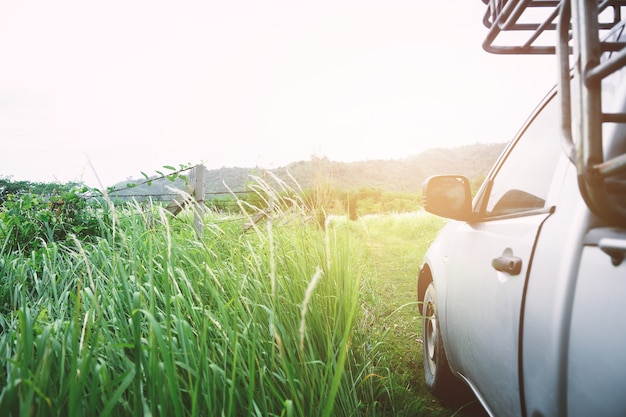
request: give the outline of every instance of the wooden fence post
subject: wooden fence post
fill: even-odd
[[[175,216],[188,204],[193,203],[194,221],[194,229],[198,238],[202,240],[204,231],[205,195],[205,169],[204,165],[196,165],[191,171],[189,177],[189,183],[185,188],[182,193],[178,194],[174,200],[167,205],[166,210]]]
[[[199,239],[203,238],[204,227],[205,199],[205,166],[200,164],[201,165],[196,165],[192,171],[190,181],[193,188],[193,196],[195,201],[194,208],[194,228]]]

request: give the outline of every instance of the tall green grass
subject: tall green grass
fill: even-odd
[[[112,210],[113,223],[99,239],[46,244],[36,253],[0,253],[0,416],[248,416],[338,416],[377,415],[379,391],[371,360],[372,350],[360,321],[362,264],[346,227],[326,221],[326,231],[307,221],[298,201],[289,201],[290,212],[280,212],[280,203],[266,221],[244,233],[243,221],[206,214],[203,240],[197,240],[190,218],[172,218],[158,207],[131,206]]]

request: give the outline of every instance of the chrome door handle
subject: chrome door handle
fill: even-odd
[[[522,266],[522,259],[515,256],[509,255],[503,255],[493,259],[492,262],[492,267],[498,271],[507,273],[511,275],[516,275],[520,274]]]

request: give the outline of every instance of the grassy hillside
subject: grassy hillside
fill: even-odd
[[[331,186],[344,191],[357,189],[361,187],[377,188],[385,192],[418,193],[424,180],[430,175],[441,174],[460,174],[472,179],[479,178],[485,175],[504,148],[505,144],[477,144],[454,148],[435,148],[407,158],[394,160],[375,160],[346,163],[331,161],[325,158],[314,158],[309,161],[300,161],[269,171],[284,181],[291,183],[295,180],[303,189],[313,188],[321,180]],[[219,169],[208,170],[205,176],[207,199],[216,193],[226,193],[229,188],[234,191],[244,191],[251,175],[262,175],[262,171],[254,168],[224,167]],[[167,180],[155,181],[149,185],[143,180],[129,181],[140,185],[114,194],[118,196],[129,195],[137,196],[173,193],[167,187],[183,188],[184,184],[181,179],[171,183]],[[114,185],[116,189],[126,188],[126,182]]]

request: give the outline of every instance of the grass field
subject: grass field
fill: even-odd
[[[439,406],[424,389],[422,378],[420,325],[415,298],[415,282],[422,254],[442,223],[440,219],[418,214],[369,217],[350,222],[343,218],[330,218],[324,231],[301,216],[278,212],[244,233],[244,220],[208,214],[203,239],[196,239],[190,217],[170,218],[158,207],[136,205],[114,211],[112,224],[100,238],[88,241],[73,240],[44,243],[35,253],[2,251],[0,258],[0,416],[211,416],[363,416],[464,415]]]
[[[420,263],[426,249],[443,223],[440,219],[420,213],[372,216],[360,220],[367,232],[366,242],[373,271],[371,278],[372,298],[370,304],[374,318],[372,324],[379,340],[383,343],[380,350],[384,352],[385,363],[390,369],[389,382],[396,400],[395,415],[411,416],[416,415],[449,415],[448,410],[443,409],[428,393],[423,383],[421,329],[421,322],[416,297],[416,286]]]
[[[484,412],[477,402],[464,404],[457,408],[447,408],[438,403],[430,394],[425,386],[423,373],[421,319],[416,299],[416,287],[420,264],[425,252],[444,223],[443,219],[421,212],[380,216],[369,216],[359,220],[367,234],[365,240],[368,250],[368,258],[373,269],[370,281],[372,294],[369,302],[372,318],[370,319],[374,338],[380,341],[381,360],[390,370],[388,385],[394,397],[394,416],[483,416]]]

